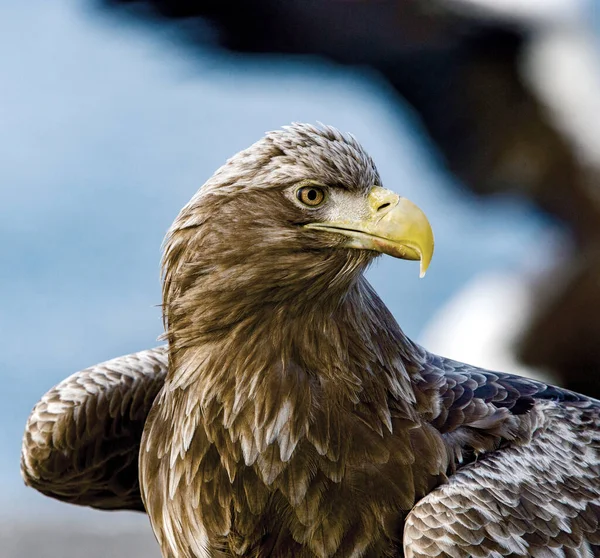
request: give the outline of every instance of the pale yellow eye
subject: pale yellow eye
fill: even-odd
[[[308,206],[313,207],[318,206],[324,202],[325,196],[324,190],[322,188],[313,186],[305,186],[297,189],[296,195],[299,201]]]

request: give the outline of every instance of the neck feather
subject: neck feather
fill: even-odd
[[[215,314],[205,309],[211,305],[207,297],[203,300],[204,310],[184,321],[175,321],[169,329],[170,361],[168,382],[172,388],[188,388],[194,390],[205,412],[214,406],[215,412],[223,410],[225,423],[232,422],[246,402],[264,398],[272,399],[276,393],[282,401],[290,397],[309,397],[309,392],[345,405],[368,401],[386,413],[390,396],[412,417],[415,394],[411,380],[419,349],[403,334],[393,317],[365,279],[360,275],[336,305],[268,303],[248,308],[243,316],[231,309],[227,316],[236,318],[215,327]]]

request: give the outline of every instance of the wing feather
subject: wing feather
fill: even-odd
[[[168,356],[163,346],[110,360],[74,374],[47,392],[34,408],[27,422],[23,440],[21,459],[21,473],[26,484],[51,497],[71,503],[103,509],[127,509],[143,511],[138,479],[138,456],[143,427],[155,397],[162,386],[166,375]]]
[[[527,417],[534,422],[531,442],[524,445],[512,445],[483,455],[480,459],[461,468],[444,484],[419,501],[407,517],[404,534],[405,555],[409,558],[425,558],[447,556],[466,558],[470,556],[502,557],[549,556],[594,556],[594,546],[600,543],[600,410],[595,406],[585,410],[556,401],[538,401]]]

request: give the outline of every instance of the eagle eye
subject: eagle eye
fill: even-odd
[[[299,188],[296,192],[297,199],[302,203],[307,206],[312,207],[316,207],[322,204],[325,199],[325,193],[323,188],[315,186],[304,186]]]

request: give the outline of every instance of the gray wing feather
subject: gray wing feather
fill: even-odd
[[[34,408],[26,424],[21,455],[21,472],[26,484],[51,497],[71,503],[103,509],[127,509],[144,511],[138,481],[138,454],[144,424],[156,395],[164,383],[168,359],[165,347],[158,347],[107,361],[74,374],[47,392]]]
[[[455,558],[480,557],[580,557],[597,555],[600,537],[600,413],[596,405],[586,409],[555,401],[538,401],[528,414],[533,428],[531,442],[525,445],[513,445],[481,456],[478,460],[463,467],[449,479],[448,483],[439,487],[419,501],[407,517],[404,534],[405,555],[409,558],[417,558],[450,556]]]

